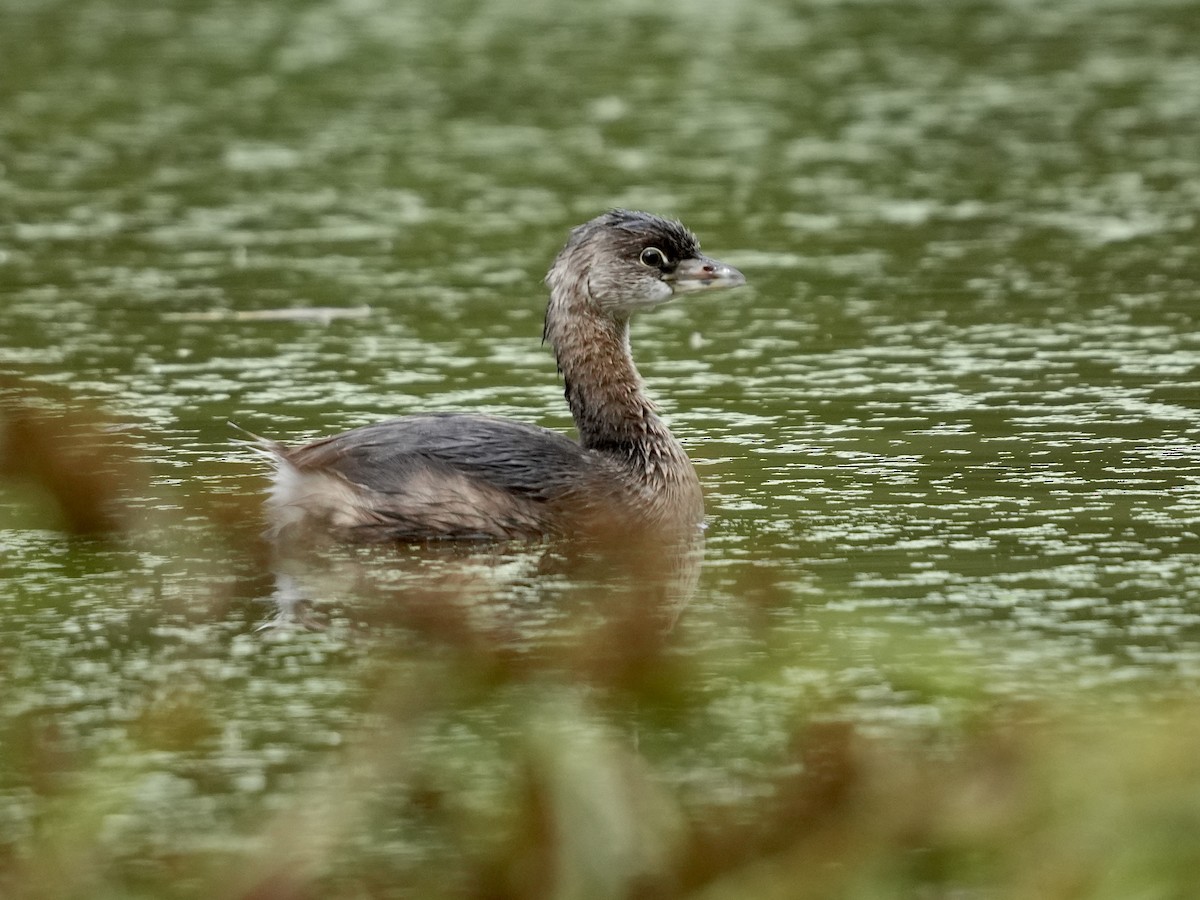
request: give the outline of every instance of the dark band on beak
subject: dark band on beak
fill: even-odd
[[[668,280],[675,292],[679,293],[741,286],[746,283],[745,277],[739,270],[711,258],[703,256],[698,256],[679,261]]]

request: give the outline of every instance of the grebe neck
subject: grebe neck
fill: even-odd
[[[548,310],[545,335],[552,346],[565,384],[565,395],[583,446],[643,465],[656,460],[670,459],[687,462],[686,454],[660,417],[656,406],[645,393],[643,381],[634,364],[630,349],[628,319],[614,319],[577,302],[568,310],[554,298]]]

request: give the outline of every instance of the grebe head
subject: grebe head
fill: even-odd
[[[648,213],[616,209],[573,229],[567,242],[552,266],[546,280],[553,294],[566,291],[582,297],[599,311],[615,319],[627,319],[632,313],[668,301],[678,294],[745,284],[745,277],[735,268],[702,255],[696,236],[680,223]]]

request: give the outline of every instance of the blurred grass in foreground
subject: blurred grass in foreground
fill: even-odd
[[[815,699],[797,690],[777,740],[721,732],[721,683],[765,683],[805,660],[809,644],[773,633],[771,607],[787,596],[767,567],[750,568],[739,587],[745,607],[723,612],[732,640],[724,650],[690,651],[687,613],[678,622],[645,572],[616,578],[593,558],[571,567],[553,625],[532,643],[523,638],[525,619],[545,612],[490,603],[496,585],[477,574],[479,553],[449,554],[429,573],[395,571],[429,564],[428,552],[388,559],[356,554],[317,567],[320,629],[282,628],[254,633],[251,615],[226,645],[230,658],[274,654],[285,666],[222,680],[183,665],[168,680],[147,678],[133,715],[111,717],[88,744],[67,738],[54,708],[30,707],[0,725],[0,895],[9,898],[554,898],[805,898],[812,897],[1161,898],[1191,896],[1200,862],[1200,701],[1106,704],[1102,695],[1019,701],[994,694],[963,655],[902,627],[866,634],[845,623],[846,643],[865,641],[890,678],[941,712],[919,724],[871,725],[840,699]],[[19,472],[20,493],[70,498],[84,468],[125,474],[85,480],[87,508],[62,514],[60,528],[170,552],[172,537],[196,532],[138,525],[120,510],[138,468],[97,429],[73,417],[37,416],[29,403],[6,407],[9,472]],[[255,517],[236,504],[212,509],[198,567],[196,546],[176,548],[190,563],[181,595],[162,589],[138,610],[149,643],[167,622],[222,619],[267,588],[265,559],[247,536]],[[340,688],[355,725],[335,734],[290,730],[283,710],[273,738],[240,745],[229,724],[263,686],[289,669]],[[308,749],[262,779],[237,763],[248,754],[268,758],[292,744]],[[5,641],[5,663],[50,670],[56,660],[19,647]],[[562,575],[549,554],[527,580],[552,582]],[[260,573],[229,581],[230,568]]]
[[[38,809],[25,838],[4,847],[3,896],[15,898],[112,897],[849,897],[938,896],[1108,898],[1187,896],[1200,864],[1200,717],[1194,704],[1105,719],[1039,709],[989,709],[959,733],[866,735],[853,724],[823,716],[798,721],[790,752],[776,760],[779,774],[743,802],[713,802],[674,788],[626,730],[582,691],[561,683],[504,687],[474,682],[468,670],[430,666],[381,680],[368,726],[291,780],[289,787],[205,839],[161,832],[162,805],[194,802],[190,787],[159,769],[163,750],[202,747],[220,713],[214,698],[199,694],[167,699],[138,726],[138,752],[101,752],[82,759],[56,753],[45,722],[8,723],[4,781],[37,793]],[[442,756],[436,736],[453,704],[495,702],[502,737],[480,758]]]

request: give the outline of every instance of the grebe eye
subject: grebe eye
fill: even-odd
[[[656,268],[661,268],[665,266],[667,262],[665,254],[657,248],[653,247],[648,247],[643,250],[640,255],[640,262],[647,267]]]

